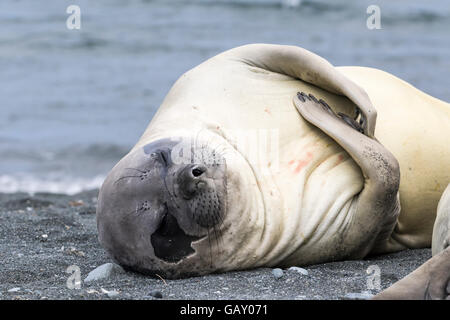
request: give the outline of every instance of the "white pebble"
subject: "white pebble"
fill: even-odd
[[[84,282],[96,281],[99,280],[109,278],[111,275],[124,272],[124,270],[119,265],[112,263],[107,263],[98,267],[89,273],[87,277],[85,278]]]
[[[280,278],[282,277],[284,273],[283,272],[280,268],[276,268],[272,270],[272,274],[276,277],[274,278]]]
[[[112,291],[110,291],[107,293],[108,297],[112,298],[118,296],[119,294],[119,292],[114,290]]]
[[[365,291],[364,292],[356,293],[347,293],[344,297],[344,298],[354,300],[367,300],[371,299],[374,295],[369,292]]]
[[[291,267],[287,270],[292,271],[294,271],[300,273],[304,275],[309,275],[308,271],[306,269],[298,267],[292,266],[294,267]]]

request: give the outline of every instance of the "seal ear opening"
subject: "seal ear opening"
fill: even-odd
[[[166,212],[158,228],[151,236],[151,242],[154,250],[155,256],[166,262],[175,263],[194,253],[196,251],[191,247],[191,243],[202,238],[202,237],[191,236],[186,234],[180,227],[175,217],[166,211]]]

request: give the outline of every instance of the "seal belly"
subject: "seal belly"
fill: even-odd
[[[401,211],[397,225],[390,241],[390,251],[406,248],[417,248],[430,246],[438,202],[445,188],[450,181],[450,151],[448,140],[450,133],[450,105],[432,97],[420,91],[404,81],[388,73],[376,69],[360,67],[338,67],[342,73],[365,89],[378,112],[378,116],[375,134],[377,138],[386,148],[392,152],[399,162],[401,171],[400,190]]]

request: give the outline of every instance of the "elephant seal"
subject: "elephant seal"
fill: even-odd
[[[345,259],[360,259],[371,253],[395,252],[402,249],[430,246],[437,205],[444,188],[450,180],[450,154],[446,139],[450,133],[450,106],[425,94],[392,75],[375,69],[355,67],[334,67],[324,59],[304,49],[292,46],[254,44],[236,48],[213,57],[180,77],[170,91],[137,144],[109,173],[100,191],[97,212],[97,223],[100,242],[114,260],[128,269],[148,274],[174,278],[258,267],[305,265]]]
[[[446,189],[438,205],[437,216],[435,223],[433,232],[432,249],[433,257],[416,270],[390,287],[375,296],[374,300],[400,299],[417,300],[428,299],[450,300],[450,183]]]
[[[446,189],[438,205],[436,221],[435,222],[433,231],[432,248],[432,254],[435,255],[439,253],[445,249],[450,246],[450,183]]]

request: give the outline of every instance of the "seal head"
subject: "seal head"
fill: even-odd
[[[147,274],[162,275],[168,278],[197,275],[209,269],[206,265],[210,256],[210,252],[197,252],[192,245],[203,240],[211,242],[211,238],[220,236],[220,226],[225,216],[227,203],[226,174],[226,165],[224,159],[213,149],[207,146],[178,148],[180,139],[160,139],[133,150],[118,163],[108,175],[100,191],[97,212],[97,224],[100,242],[114,259],[125,268]]]

